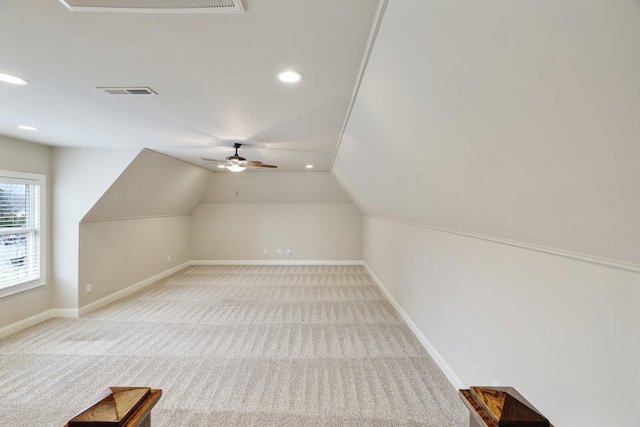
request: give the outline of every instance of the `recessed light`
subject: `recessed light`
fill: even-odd
[[[288,83],[294,83],[300,81],[303,77],[301,73],[294,71],[285,71],[278,74],[278,79],[283,82]]]
[[[12,75],[6,74],[0,74],[0,81],[16,85],[27,85],[28,83],[27,81],[21,78]]]
[[[312,169],[314,166],[311,164],[307,164],[306,167],[308,169]]]
[[[38,130],[37,128],[30,126],[28,126],[20,125],[19,128],[25,130],[34,131]]]

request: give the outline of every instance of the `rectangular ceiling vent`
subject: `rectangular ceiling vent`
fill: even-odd
[[[156,95],[158,94],[148,87],[132,87],[128,88],[112,87],[99,87],[96,89],[102,90],[106,93],[112,95]]]
[[[240,0],[60,0],[70,11],[91,12],[128,12],[151,13],[243,13],[244,9]]]

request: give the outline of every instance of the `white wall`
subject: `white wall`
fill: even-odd
[[[92,303],[181,264],[189,260],[189,226],[190,218],[186,216],[166,217],[80,223],[79,267],[79,308]],[[86,293],[86,286],[92,284],[92,293]]]
[[[637,362],[640,358],[640,273],[498,243],[365,216],[365,262],[441,356],[461,382],[455,386],[490,385],[493,378],[505,385],[513,385],[558,427],[583,427],[595,426],[637,427],[640,423],[635,396],[640,377]]]
[[[353,204],[202,204],[193,212],[191,219],[191,231],[190,235],[193,259],[202,260],[362,260],[362,216]],[[275,252],[279,247],[284,252],[279,255]],[[291,255],[287,256],[287,249],[291,249]],[[267,249],[268,253],[263,255],[263,249]]]
[[[358,260],[362,258],[362,215],[329,173],[316,172],[288,173],[265,171],[266,172],[215,173],[204,193],[202,203],[192,214],[190,235],[193,259],[206,260]],[[278,248],[283,250],[282,254],[275,253]],[[287,249],[291,249],[291,256],[287,255]],[[267,249],[267,255],[263,254],[263,249]]]
[[[189,234],[190,214],[200,202],[204,191],[213,174],[209,170],[148,150],[143,150],[133,160],[92,207],[82,220],[79,233],[79,308],[92,303],[168,270],[189,260]],[[93,289],[90,294],[86,290],[89,282]]]
[[[517,388],[558,427],[639,427],[640,415],[633,398],[639,380],[640,288],[640,88],[640,8],[637,1],[545,0],[532,2],[455,0],[411,0],[389,2],[332,170],[337,179],[365,215],[364,250],[366,262],[463,385],[490,385],[492,378]],[[470,235],[548,248],[548,253],[476,238]]]
[[[78,277],[79,225],[81,220],[96,202],[140,151],[133,149],[60,148],[52,148],[53,192],[52,209],[53,213],[52,224],[53,275],[55,286],[52,296],[54,308],[78,308]]]
[[[16,294],[0,298],[0,329],[14,323],[36,315],[47,310],[51,307],[50,300],[50,291],[52,286],[51,273],[51,235],[50,231],[51,217],[51,182],[50,163],[51,151],[49,147],[28,142],[0,136],[0,169],[32,173],[44,174],[47,180],[46,197],[46,207],[47,223],[46,227],[49,231],[47,236],[46,257],[45,261],[47,265],[46,280],[46,285]]]

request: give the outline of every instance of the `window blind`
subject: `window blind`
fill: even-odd
[[[41,242],[41,180],[26,178],[17,173],[11,176],[4,170],[0,174],[0,289],[6,288],[40,279],[41,271],[40,264]]]

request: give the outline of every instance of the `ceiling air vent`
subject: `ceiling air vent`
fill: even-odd
[[[93,12],[129,12],[152,13],[242,13],[244,10],[240,0],[60,0],[70,11]]]
[[[106,93],[112,95],[157,95],[157,93],[147,87],[133,87],[129,88],[111,87],[99,87],[96,89],[102,90]]]

